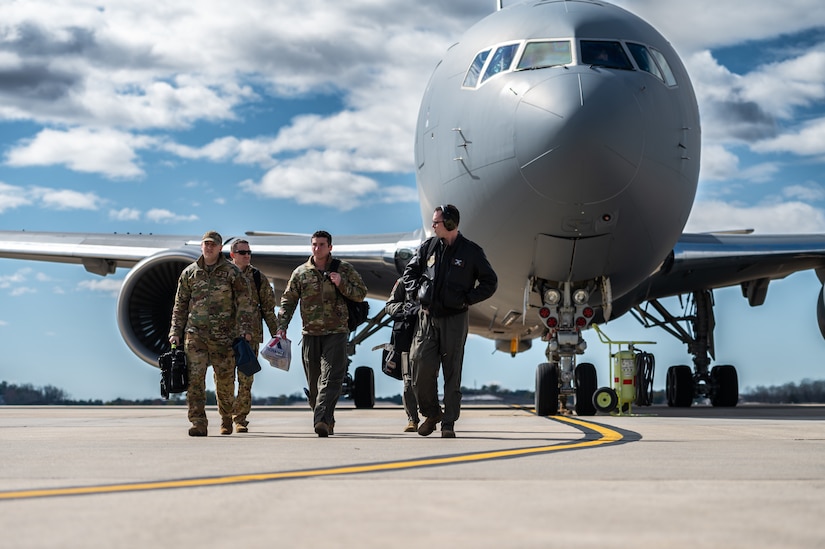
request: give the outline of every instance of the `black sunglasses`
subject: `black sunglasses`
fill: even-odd
[[[236,250],[234,253],[241,255],[249,255],[252,253],[251,250]]]

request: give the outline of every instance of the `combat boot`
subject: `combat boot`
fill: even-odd
[[[443,413],[439,407],[437,414],[433,416],[427,417],[418,429],[418,434],[422,436],[429,436],[435,429],[437,425],[441,420],[443,416]]]
[[[314,430],[319,437],[328,437],[329,433],[329,425],[324,422],[317,422],[314,426]]]
[[[220,430],[220,435],[228,435],[232,434],[233,430],[233,423],[231,418],[222,418],[222,424]]]
[[[206,427],[202,427],[193,425],[188,432],[189,436],[195,437],[202,436],[207,436],[207,431]]]

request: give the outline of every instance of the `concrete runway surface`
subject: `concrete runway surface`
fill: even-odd
[[[538,417],[527,407],[465,406],[456,428],[456,440],[401,432],[406,422],[400,406],[358,411],[345,401],[339,407],[335,435],[325,440],[314,435],[310,410],[302,406],[253,408],[249,433],[220,436],[217,412],[209,408],[210,432],[207,438],[189,438],[185,407],[0,407],[0,547],[259,547],[390,548],[397,547],[548,548],[654,547],[659,548],[825,548],[825,406],[742,406],[731,410],[697,406],[689,409],[635,408],[636,416]]]

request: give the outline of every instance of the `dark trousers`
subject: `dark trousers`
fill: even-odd
[[[334,423],[334,411],[341,392],[342,384],[347,371],[347,349],[348,333],[338,333],[319,336],[303,335],[302,357],[309,390],[309,403],[314,412],[313,423],[323,422],[329,424]]]
[[[433,318],[423,309],[419,314],[418,325],[410,353],[411,365],[413,372],[415,394],[421,414],[426,417],[437,416],[440,410],[438,398],[438,381],[439,369],[443,367],[444,387],[444,415],[441,428],[452,428],[460,416],[461,390],[461,380],[464,351],[469,325],[469,312],[447,317]]]
[[[412,369],[410,365],[409,352],[402,352],[401,356],[403,385],[402,402],[409,422],[419,423],[419,418],[417,402],[414,391]]]

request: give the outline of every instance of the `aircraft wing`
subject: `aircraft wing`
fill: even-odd
[[[710,234],[683,234],[669,257],[658,272],[649,279],[646,298],[658,298],[682,294],[700,290],[742,285],[751,305],[761,305],[769,281],[783,278],[796,272],[815,269],[821,281],[825,276],[825,234],[771,235]]]
[[[178,276],[185,267],[200,256],[200,235],[119,234],[0,231],[0,258],[41,261],[82,265],[88,272],[104,276],[115,273],[117,268],[129,269],[120,290],[117,306],[118,322],[121,334],[132,351],[148,363],[156,365],[157,357],[168,348],[167,337]],[[333,256],[351,263],[361,275],[368,289],[368,297],[384,301],[388,298],[394,283],[422,240],[423,231],[372,235],[333,236]],[[253,251],[252,263],[269,277],[277,292],[283,290],[293,270],[310,256],[310,235],[251,233],[237,236],[248,240]],[[231,242],[236,236],[225,236],[223,251],[228,254]]]
[[[113,274],[117,267],[130,268],[146,257],[171,249],[182,248],[189,246],[199,251],[200,235],[177,236],[142,234],[63,233],[53,232],[0,231],[0,258],[6,258],[76,264],[81,264],[90,272],[101,275]]]
[[[821,281],[825,282],[825,234],[769,235],[722,234],[683,234],[672,252],[657,272],[635,290],[614,302],[614,316],[618,316],[635,307],[637,313],[647,319],[646,324],[670,325],[671,329],[665,329],[690,346],[686,333],[673,327],[673,322],[686,319],[656,319],[639,306],[643,303],[677,295],[694,294],[694,303],[698,294],[718,288],[741,286],[743,295],[752,307],[764,304],[770,281],[781,279],[796,272],[813,269]],[[693,330],[701,333],[711,357],[713,353],[712,305],[703,312],[694,311]],[[816,311],[820,331],[825,339],[825,288],[818,296]],[[701,323],[699,317],[705,318]]]

